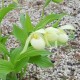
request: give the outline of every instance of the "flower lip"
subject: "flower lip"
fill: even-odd
[[[45,48],[45,42],[41,35],[41,34],[35,32],[32,36],[31,40],[30,41],[30,42],[33,47],[34,48],[38,50],[41,50]]]
[[[32,35],[32,38],[38,39],[39,37],[39,35],[35,33],[35,34]]]

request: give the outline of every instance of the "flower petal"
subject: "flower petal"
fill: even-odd
[[[43,33],[44,35],[45,31],[44,29],[40,29],[34,32],[40,33]]]
[[[49,27],[45,29],[46,33],[45,34],[49,42],[50,41],[52,42],[57,41],[58,36],[57,32],[58,34],[58,29],[51,27]]]
[[[44,49],[45,48],[45,44],[44,40],[40,37],[36,38],[32,38],[31,40],[31,44],[35,49],[40,50]]]
[[[72,26],[74,25],[68,24],[67,25],[61,26],[60,29],[67,29],[74,30],[76,29]]]
[[[47,32],[56,32],[54,33],[58,32],[58,29],[57,28],[49,27],[44,30]]]
[[[64,43],[68,41],[68,35],[66,34],[60,34],[58,38],[58,42],[59,41],[63,43]]]

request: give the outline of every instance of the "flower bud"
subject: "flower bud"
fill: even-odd
[[[45,29],[46,33],[45,34],[47,37],[48,41],[55,42],[53,41],[57,41],[58,36],[57,32],[58,34],[58,29],[51,27],[49,27]]]
[[[41,36],[37,34],[34,34],[32,37],[31,41],[31,45],[34,46],[32,47],[38,50],[41,50],[45,48],[45,43]]]

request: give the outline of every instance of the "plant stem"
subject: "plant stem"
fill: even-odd
[[[4,59],[7,60],[7,57],[4,53]]]
[[[32,32],[29,37],[27,39],[24,47],[20,54],[22,54],[27,51],[29,43],[33,34]]]
[[[58,45],[57,41],[55,41],[55,42],[55,46],[57,49]]]
[[[51,46],[48,40],[47,39],[46,33],[44,36],[44,40],[45,40],[47,46],[50,47]]]
[[[20,76],[20,80],[22,80],[23,75],[23,71],[21,70]]]
[[[4,8],[4,0],[2,0],[2,8]]]
[[[17,73],[13,73],[12,79],[14,76],[14,80],[18,80],[16,74]]]
[[[41,18],[42,20],[44,16],[44,8],[43,6]]]
[[[7,75],[6,80],[18,80],[15,72],[11,72],[13,73],[10,73]]]
[[[43,19],[44,15],[44,7],[43,7],[41,15],[40,21]]]

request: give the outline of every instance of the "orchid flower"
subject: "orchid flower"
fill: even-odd
[[[69,38],[67,34],[64,30],[64,29],[68,29],[75,30],[75,28],[71,25],[63,25],[65,26],[60,26],[62,27],[58,28],[49,27],[45,29],[40,29],[32,33],[31,34],[26,41],[24,48],[22,52],[23,53],[27,50],[28,44],[31,43],[32,47],[38,50],[46,49],[45,48],[46,44],[48,46],[50,46],[49,42],[54,42],[58,41],[62,43],[66,43],[67,42]]]
[[[30,42],[33,47],[38,50],[41,50],[45,48],[45,41],[44,40],[39,34],[35,33],[32,35],[31,41]]]

